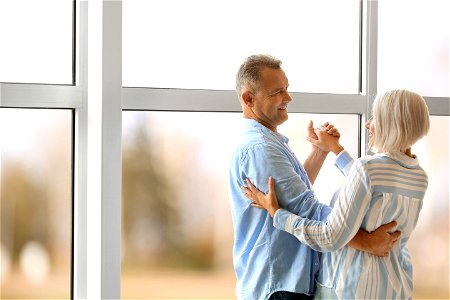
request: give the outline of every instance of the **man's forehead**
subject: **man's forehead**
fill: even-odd
[[[270,89],[275,88],[283,88],[287,87],[288,83],[288,80],[283,70],[282,69],[264,68],[261,72],[262,77],[263,81],[263,86]]]

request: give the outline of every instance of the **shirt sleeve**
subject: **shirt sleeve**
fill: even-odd
[[[331,210],[329,206],[321,203],[317,200],[312,190],[306,173],[298,161],[273,145],[255,145],[249,150],[244,159],[241,166],[245,174],[258,189],[266,193],[268,192],[268,180],[269,176],[273,176],[275,183],[275,190],[280,206],[294,213],[294,214],[314,220],[325,220]]]
[[[347,151],[344,150],[338,154],[336,158],[335,165],[343,174],[343,175],[347,177],[354,161],[353,159]]]
[[[352,166],[354,161],[353,159],[347,151],[343,150],[338,154],[336,158],[335,165],[345,177],[347,177]],[[336,201],[340,191],[340,187],[333,195],[330,201],[329,207],[334,207],[334,205]]]
[[[360,163],[355,163],[355,165],[351,170],[346,182],[339,195],[334,207],[326,221],[318,221],[298,216],[284,209],[279,209],[274,216],[273,223],[276,228],[283,230],[294,235],[302,242],[308,245],[315,250],[324,252],[331,251],[335,251],[343,247],[352,239],[359,229],[365,215],[369,207],[371,196],[371,192],[370,183],[365,166]]]

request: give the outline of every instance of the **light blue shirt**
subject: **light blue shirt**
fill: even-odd
[[[298,239],[319,251],[333,251],[322,255],[323,263],[318,283],[334,290],[339,299],[408,299],[412,297],[413,282],[412,277],[412,264],[407,245],[410,236],[417,223],[428,181],[428,177],[416,160],[399,152],[378,154],[361,158],[355,161],[340,192],[327,221],[323,222],[302,218],[283,209],[278,210],[274,217],[274,226],[295,235]],[[401,230],[401,237],[387,257],[378,257],[346,246],[356,233],[360,227],[369,232],[393,220],[397,221],[397,230]],[[340,169],[345,171],[349,170],[348,163],[346,168]]]
[[[271,294],[277,291],[287,291],[312,295],[314,291],[314,282],[320,266],[320,259],[319,254],[307,246],[301,243],[292,235],[273,227],[271,217],[265,210],[252,207],[251,201],[244,196],[241,187],[246,185],[245,179],[249,178],[261,191],[268,192],[267,184],[269,176],[273,176],[280,206],[301,216],[315,220],[325,220],[331,208],[318,202],[312,190],[311,185],[305,170],[288,145],[288,138],[278,133],[273,132],[253,119],[244,119],[244,130],[242,138],[233,155],[230,168],[229,179],[229,186],[231,198],[231,207],[234,229],[234,238],[233,259],[237,280],[236,293],[238,298],[252,300],[269,298]]]

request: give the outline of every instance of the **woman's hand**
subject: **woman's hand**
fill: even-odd
[[[274,184],[274,180],[272,176],[270,176],[268,182],[269,192],[265,194],[256,188],[247,177],[246,180],[248,187],[242,186],[244,192],[244,196],[252,201],[252,206],[258,208],[262,208],[268,211],[271,216],[273,217],[275,213],[279,208],[278,201],[275,192]]]
[[[315,132],[315,129],[320,129],[335,137],[339,138],[340,137],[340,133],[336,127],[328,122],[326,122],[318,127],[319,128],[314,128],[313,122],[314,121],[310,120],[307,127],[307,137],[313,139],[317,140],[319,138],[318,137]]]
[[[307,139],[312,145],[325,152],[332,152],[337,155],[344,149],[339,143],[340,135],[335,135],[330,132],[329,126],[325,127],[322,126],[313,130],[317,138],[315,139],[308,136]],[[332,129],[336,129],[333,126]]]

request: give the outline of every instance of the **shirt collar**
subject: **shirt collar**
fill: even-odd
[[[289,141],[289,139],[285,136],[284,135],[277,132],[274,132],[257,121],[253,119],[248,118],[244,118],[243,120],[245,128],[246,127],[254,127],[259,129],[263,132],[274,136],[282,142],[287,144]]]
[[[377,155],[382,156],[386,156],[396,161],[400,164],[408,168],[416,168],[419,164],[419,162],[416,156],[412,157],[409,156],[404,153],[399,151],[394,151],[396,152],[392,152],[380,153]]]

